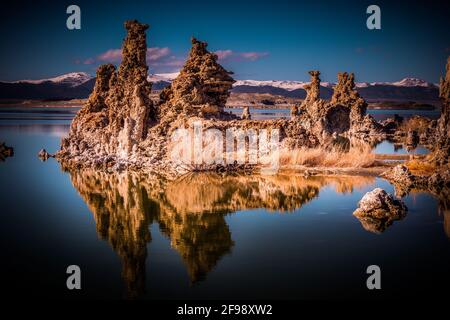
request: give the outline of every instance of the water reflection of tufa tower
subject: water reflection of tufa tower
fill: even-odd
[[[228,176],[205,174],[192,175],[180,180],[164,183],[161,179],[129,173],[113,174],[90,170],[70,171],[72,183],[87,204],[95,219],[99,237],[108,241],[122,261],[122,275],[127,298],[138,298],[145,293],[147,245],[151,240],[149,225],[157,222],[162,233],[170,239],[171,247],[179,253],[186,267],[191,283],[203,280],[225,254],[230,253],[234,245],[229,228],[224,218],[226,214],[249,208],[265,208],[271,210],[292,212],[318,196],[320,188],[332,181],[320,177],[308,178],[290,176]],[[351,192],[354,182],[341,180],[334,185],[339,192]],[[372,183],[371,178],[366,177],[362,183]]]

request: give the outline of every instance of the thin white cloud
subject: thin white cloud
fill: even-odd
[[[175,56],[168,47],[152,47],[147,49],[146,58],[147,56],[147,62],[153,73],[162,72],[174,72],[179,70],[184,65],[186,58],[185,56]],[[217,55],[220,62],[235,61],[255,61],[268,55],[268,52],[239,52],[227,49],[229,50],[220,50],[213,52]],[[83,61],[83,64],[88,65],[95,65],[101,63],[120,63],[122,56],[122,49],[110,49],[93,58],[89,58]]]
[[[122,49],[110,49],[100,54],[94,58],[89,58],[84,61],[84,64],[94,64],[98,62],[120,62],[122,58]],[[170,49],[167,47],[159,48],[161,47],[152,47],[147,49],[146,57],[148,62],[155,61],[160,61],[164,59],[169,57],[171,53]]]
[[[269,55],[269,53],[267,52],[238,52],[231,50],[227,49],[229,50],[221,50],[215,51],[215,53],[220,61],[255,61],[260,59]]]

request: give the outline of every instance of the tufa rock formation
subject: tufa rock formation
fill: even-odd
[[[413,189],[425,190],[439,195],[443,193],[447,193],[450,187],[450,166],[449,168],[450,145],[450,56],[447,61],[446,72],[445,78],[441,78],[440,87],[440,96],[442,100],[442,106],[440,118],[436,121],[431,121],[417,116],[409,119],[409,122],[422,131],[419,136],[418,131],[412,130],[408,131],[406,138],[406,144],[414,147],[418,142],[425,143],[432,145],[433,151],[429,156],[418,164],[425,168],[432,168],[432,173],[419,171],[418,174],[413,174],[406,166],[400,165],[392,168],[381,175],[395,185],[397,194],[403,195],[407,194]]]
[[[167,116],[166,112],[173,112],[187,116],[216,117],[216,118],[229,117],[229,113],[224,113],[224,108],[232,87],[234,80],[231,76],[232,72],[226,71],[221,65],[217,63],[218,56],[208,51],[206,42],[202,42],[192,37],[192,46],[187,60],[176,79],[161,93],[160,118]]]
[[[188,58],[176,79],[160,93],[160,102],[153,104],[150,99],[151,85],[147,80],[148,68],[146,62],[147,45],[145,32],[149,26],[133,20],[125,23],[127,35],[123,43],[122,61],[117,71],[111,63],[98,67],[95,87],[87,102],[76,116],[72,123],[69,136],[62,141],[61,149],[55,156],[67,166],[103,168],[112,171],[119,171],[125,169],[145,169],[149,171],[156,170],[170,176],[175,176],[193,168],[181,167],[171,159],[172,135],[179,128],[193,130],[193,123],[201,121],[203,130],[214,129],[221,131],[224,137],[227,130],[253,130],[257,132],[264,129],[270,132],[277,128],[280,133],[281,148],[315,147],[342,138],[337,135],[351,132],[368,136],[376,131],[376,124],[370,116],[365,116],[366,104],[354,89],[354,74],[341,73],[331,102],[327,102],[319,98],[320,82],[320,71],[310,71],[311,82],[307,87],[307,97],[291,119],[263,120],[259,121],[251,120],[250,114],[244,110],[243,117],[245,121],[223,110],[234,82],[230,73],[217,62],[217,55],[208,51],[206,43],[193,38],[192,45]],[[208,168],[215,170],[218,166]]]
[[[394,199],[392,195],[388,194],[384,189],[377,188],[372,191],[366,193],[360,201],[357,208],[352,214],[359,219],[363,227],[368,231],[376,233],[380,233],[382,232],[393,223],[393,221],[402,219],[406,216],[407,208],[402,201]]]
[[[14,154],[13,148],[8,146],[3,142],[1,142],[0,145],[0,161],[6,161],[4,160],[8,157],[12,157]]]
[[[248,106],[245,106],[243,109],[241,119],[246,120],[250,120],[251,118],[251,116],[250,111]]]
[[[44,162],[48,160],[50,157],[54,157],[55,156],[51,154],[46,151],[46,149],[41,149],[38,153],[38,157],[40,160]]]
[[[320,73],[319,71],[309,71],[310,77],[311,75],[311,80],[310,84],[305,85],[304,88],[307,94],[307,95],[301,106],[302,109],[312,109],[315,103],[320,102],[320,83],[321,81],[319,77]]]
[[[311,78],[311,82],[303,88],[308,92],[306,97],[302,104],[296,109],[291,110],[291,116],[294,118],[298,117],[303,126],[308,130],[312,131],[315,135],[322,138],[322,142],[332,135],[350,133],[354,136],[366,139],[370,136],[382,134],[382,126],[377,123],[370,115],[366,115],[367,104],[355,89],[354,77],[353,73],[349,74],[345,72],[338,74],[338,81],[335,87],[331,101],[326,101],[320,98],[320,71],[310,71]]]
[[[338,81],[334,89],[333,95],[330,104],[336,106],[341,106],[349,108],[350,130],[351,135],[365,139],[365,138],[382,133],[382,126],[375,121],[372,116],[366,113],[367,107],[367,103],[359,94],[355,88],[355,81],[353,72],[349,74],[345,72],[338,74]]]
[[[137,156],[139,143],[143,141],[146,137],[148,127],[156,120],[156,113],[149,95],[151,91],[151,83],[147,81],[148,68],[146,62],[146,53],[147,49],[145,31],[149,26],[135,21],[126,21],[125,26],[128,32],[123,44],[122,53],[122,61],[118,71],[110,64],[103,65],[98,68],[95,87],[86,104],[79,112],[72,122],[69,137],[62,141],[62,149],[58,155],[61,159],[68,156],[75,161],[86,159],[103,162],[107,161],[106,156],[127,161]]]
[[[325,137],[333,134],[334,133],[342,133],[348,130],[350,126],[348,108],[333,105],[320,98],[320,71],[310,71],[311,79],[310,84],[304,87],[307,93],[307,95],[305,99],[298,109],[299,109],[298,121],[308,130],[312,132],[319,138]]]
[[[436,135],[436,149],[433,155],[432,161],[436,162],[439,165],[446,165],[448,170],[450,151],[450,55],[447,60],[446,71],[445,78],[441,77],[440,82],[440,97],[442,101],[441,115],[437,122]]]
[[[419,141],[419,136],[416,130],[413,130],[409,129],[407,134],[406,141],[406,145],[414,148],[416,147]]]
[[[450,188],[450,170],[438,170],[431,175],[415,175],[404,165],[398,165],[382,173],[381,176],[386,179],[394,185],[397,195],[402,197],[409,193],[413,189],[418,189],[432,191],[436,193],[441,193],[442,190]]]

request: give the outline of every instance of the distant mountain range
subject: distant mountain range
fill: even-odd
[[[417,78],[406,78],[399,81],[390,83],[391,82],[356,83],[355,85],[360,95],[369,100],[412,100],[431,101],[438,100],[439,87],[436,85]],[[306,92],[303,88],[309,82],[293,81],[276,81],[238,80],[234,85],[233,92],[240,93],[264,93],[302,99],[306,97]],[[325,82],[321,82],[321,98],[326,99],[330,99],[333,93],[333,88],[336,83]]]
[[[47,79],[33,80],[22,80],[11,82],[0,82],[0,99],[49,99],[53,100],[64,99],[86,98],[92,90],[96,79],[85,72],[75,72]],[[356,83],[357,91],[367,100],[388,100],[431,101],[438,100],[438,93],[439,89],[437,85],[417,78],[406,78],[396,82],[388,82]],[[306,92],[303,88],[307,82],[295,81],[285,81],[273,80],[269,81],[251,80],[237,80],[233,87],[232,91],[236,93],[263,93],[294,98],[305,98]],[[153,90],[160,90],[169,85],[178,73],[151,74],[147,79],[153,83]],[[334,83],[322,82],[321,97],[328,100],[333,92]]]
[[[75,72],[47,79],[33,80],[22,80],[11,82],[0,82],[0,99],[46,99],[59,100],[82,98],[86,98],[91,93],[95,83],[95,78],[84,72]]]

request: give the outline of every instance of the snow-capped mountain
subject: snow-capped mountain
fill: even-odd
[[[420,79],[414,78],[406,78],[399,81],[393,82],[361,82],[355,84],[356,88],[360,95],[366,99],[373,100],[386,100],[425,101],[438,101],[438,86]],[[302,99],[306,97],[306,93],[304,86],[309,82],[293,81],[277,81],[237,80],[233,87],[233,93],[240,93],[269,94],[279,96],[298,98]],[[327,82],[321,82],[322,88],[320,94],[321,98],[328,99],[332,96],[335,83]]]
[[[284,89],[290,91],[303,88],[305,84],[308,84],[306,82],[298,81],[286,81],[280,80],[282,81],[274,80],[261,81],[257,80],[238,80],[234,83],[234,87],[241,86],[254,86],[258,87],[265,86],[269,86]]]
[[[66,74],[65,74],[51,78],[46,79],[30,80],[20,80],[12,82],[13,83],[22,83],[37,84],[41,84],[47,82],[51,82],[51,83],[67,85],[71,87],[74,87],[82,84],[92,79],[93,77],[87,73],[83,72],[74,72]]]
[[[298,81],[278,80],[238,80],[234,83],[233,87],[244,86],[270,86],[287,90],[287,91],[291,91],[299,89],[303,89],[305,85],[309,84],[309,82]],[[336,84],[329,82],[321,82],[321,86],[331,88]]]
[[[418,86],[423,87],[431,87],[435,86],[434,84],[417,78],[405,78],[397,82],[392,83],[392,85],[399,86],[410,87],[414,87]]]
[[[295,81],[273,80],[238,80],[234,83],[234,87],[243,86],[249,86],[258,87],[269,86],[283,89],[288,91],[292,91],[298,89],[303,89],[305,85],[310,82]],[[371,82],[373,83],[365,82],[357,83],[354,85],[358,88],[364,88],[372,86],[385,86],[408,87],[435,87],[436,85],[417,78],[405,78],[401,80],[396,82]],[[335,83],[329,82],[321,82],[321,86],[331,88],[335,85]]]
[[[35,80],[23,80],[11,82],[0,82],[0,99],[62,99],[85,98],[91,93],[96,79],[85,72],[74,72],[51,78]],[[395,82],[366,82],[356,83],[357,91],[366,99],[387,99],[415,101],[420,100],[438,100],[438,86],[416,78],[406,78]],[[304,86],[310,82],[283,80],[238,80],[234,83],[232,91],[236,93],[263,93],[303,99],[307,95]],[[168,86],[180,73],[170,73],[150,74],[147,79],[153,83],[152,90],[158,91]],[[322,99],[328,99],[332,96],[335,83],[329,82],[321,82],[321,95]]]
[[[179,74],[179,72],[174,72],[176,73],[168,73],[152,74],[148,75],[147,80],[154,83],[157,82],[163,81],[168,82],[170,82],[176,78]]]

